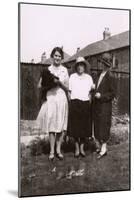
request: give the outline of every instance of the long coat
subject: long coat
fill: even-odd
[[[101,95],[100,99],[98,99],[94,97],[93,100],[93,109],[94,127],[94,135],[97,140],[101,142],[105,142],[109,139],[110,133],[111,124],[112,108],[112,101],[115,96],[115,88],[113,80],[113,78],[108,70],[103,78],[100,84],[97,89],[97,85],[99,77],[98,78],[96,84],[96,88],[94,94],[98,91]]]

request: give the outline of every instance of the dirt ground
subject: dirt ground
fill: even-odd
[[[64,160],[60,161],[56,158],[52,163],[48,159],[48,153],[39,152],[39,154],[31,155],[31,148],[26,148],[23,143],[22,148],[23,153],[21,159],[21,169],[20,173],[21,177],[21,196],[51,195],[58,194],[68,194],[75,193],[92,192],[96,192],[128,190],[130,189],[130,184],[129,147],[129,139],[128,135],[129,131],[129,122],[127,118],[122,120],[123,119],[113,118],[112,123],[111,136],[108,147],[108,155],[99,160],[97,158],[97,154],[89,149],[86,150],[86,158],[74,158],[73,151],[64,152]]]

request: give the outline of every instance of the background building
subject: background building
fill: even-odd
[[[113,65],[111,70],[115,80],[117,88],[116,89],[116,102],[117,104],[115,109],[118,115],[119,114],[125,114],[125,113],[129,114],[129,93],[130,87],[129,89],[130,81],[130,54],[129,31],[123,32],[119,34],[112,36],[111,35],[110,30],[106,27],[103,33],[103,40],[98,41],[94,43],[88,45],[84,48],[80,50],[75,54],[68,59],[64,64],[68,69],[70,74],[74,71],[73,66],[77,57],[79,56],[83,56],[88,61],[90,65],[90,70],[95,82],[97,72],[100,70],[100,64],[99,59],[102,55],[104,52],[108,52],[111,54]]]
[[[64,54],[64,60],[62,61],[63,65],[67,67],[69,74],[73,73],[73,68],[75,61],[78,56],[83,56],[89,62],[90,66],[89,72],[92,76],[95,82],[96,75],[100,69],[100,64],[98,61],[104,52],[108,52],[111,54],[113,63],[112,72],[114,78],[116,82],[116,87],[117,85],[116,92],[117,96],[114,102],[114,114],[120,115],[129,114],[129,101],[130,71],[129,73],[130,65],[130,52],[129,35],[129,31],[124,32],[117,35],[111,36],[110,30],[106,27],[102,35],[103,39],[94,43],[87,45],[85,48],[81,49],[78,47],[75,54],[73,56],[69,56],[65,51]],[[21,86],[21,119],[36,119],[38,112],[40,108],[40,91],[37,87],[38,82],[40,77],[40,73],[44,67],[47,67],[53,63],[51,58],[46,59],[46,53],[44,52],[41,57],[41,63],[21,63],[20,65],[21,71],[20,75],[21,81],[20,88]]]

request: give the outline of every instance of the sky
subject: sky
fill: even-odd
[[[20,46],[21,58],[20,58],[22,62],[30,62],[33,58],[35,62],[40,62],[42,53],[45,51],[48,59],[53,48],[57,46],[63,46],[64,51],[70,55],[73,55],[78,47],[83,48],[89,44],[99,40],[103,40],[103,32],[105,27],[109,27],[112,36],[113,35],[129,30],[129,14],[128,10],[118,10],[104,9],[88,8],[74,7],[52,6],[43,5],[25,4],[21,4],[20,17]]]

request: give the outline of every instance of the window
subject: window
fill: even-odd
[[[118,60],[114,54],[112,56],[112,64],[113,64],[112,68],[117,69],[118,67]]]

